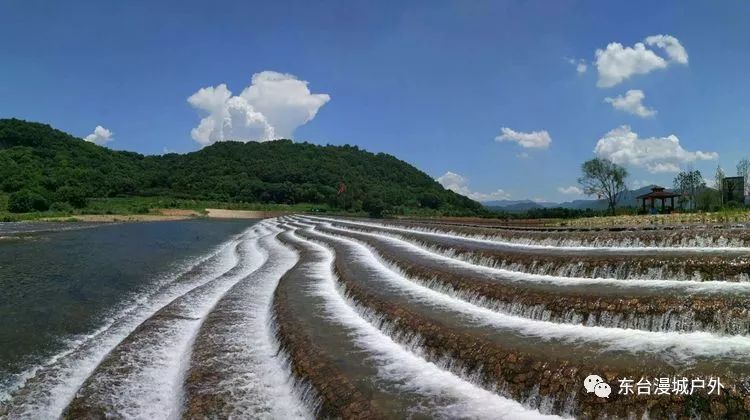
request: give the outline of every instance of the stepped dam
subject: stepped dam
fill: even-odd
[[[69,337],[54,352],[30,361],[20,358],[0,383],[0,418],[419,418],[535,419],[540,418],[749,418],[750,408],[750,231],[738,228],[696,228],[661,231],[632,229],[614,232],[519,229],[429,222],[284,215],[243,226],[230,224],[224,237],[136,293],[124,304],[116,306],[84,333]],[[102,228],[88,227],[65,234],[94,232]]]

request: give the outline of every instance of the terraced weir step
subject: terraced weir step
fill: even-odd
[[[521,404],[487,391],[425,360],[405,347],[398,344],[377,328],[363,319],[337,289],[331,267],[333,256],[328,249],[305,240],[290,232],[281,236],[282,240],[295,247],[300,254],[300,261],[282,280],[276,293],[275,307],[280,340],[289,350],[294,371],[311,384],[321,395],[320,417],[369,418],[396,418],[416,415],[431,418],[454,418],[458,417],[523,419],[544,417],[537,411],[525,408]]]
[[[417,220],[390,220],[384,224],[396,227],[415,228],[420,230],[433,231],[494,239],[522,244],[538,244],[554,246],[601,246],[680,247],[746,247],[750,245],[750,232],[747,224],[697,225],[660,225],[625,227],[574,228],[566,227],[530,227],[499,225],[489,219],[486,223],[463,223]]]
[[[748,231],[733,228],[660,231],[629,230],[616,232],[519,230],[408,221],[380,221],[294,215],[264,220],[197,259],[178,274],[159,282],[86,336],[74,341],[62,352],[24,373],[0,394],[0,419],[83,418],[193,419],[198,418],[341,418],[345,419],[438,418],[505,419],[569,418],[750,419],[750,252]],[[586,390],[585,382],[592,373],[612,389],[608,399]],[[650,396],[623,392],[623,381],[632,380],[631,393],[643,378],[654,385]],[[721,381],[720,392],[708,392],[709,378]],[[689,384],[685,391],[672,387],[684,378]],[[689,392],[694,379],[707,382]],[[668,378],[669,392],[664,392],[662,378]],[[654,394],[657,380],[663,393]]]
[[[336,253],[335,268],[347,291],[355,301],[385,318],[390,326],[401,334],[420,337],[433,360],[448,360],[482,379],[488,388],[509,393],[513,398],[552,412],[565,413],[572,404],[576,415],[597,412],[620,416],[630,413],[644,414],[647,408],[642,401],[630,398],[610,398],[605,408],[596,397],[580,393],[578,386],[591,371],[606,372],[609,377],[631,377],[647,372],[657,377],[685,375],[692,376],[720,375],[727,382],[734,383],[736,392],[726,392],[719,400],[720,410],[741,409],[745,396],[741,388],[743,380],[750,372],[745,356],[750,349],[750,339],[746,337],[723,337],[704,333],[650,332],[611,328],[592,327],[532,320],[491,311],[440,291],[433,290],[412,281],[383,264],[366,246],[348,239],[317,232],[310,227],[301,231],[301,235],[331,247]],[[665,396],[651,410],[651,414],[687,410],[694,405],[701,405],[703,396],[694,395],[693,399],[682,396]]]
[[[467,237],[439,232],[393,227],[370,222],[334,221],[338,226],[397,237],[434,250],[479,264],[536,274],[582,277],[597,277],[627,279],[660,279],[750,281],[750,248],[698,247],[601,247],[597,246],[579,247],[559,247],[543,245],[522,245],[488,239]],[[332,221],[324,218],[315,218],[321,221]]]
[[[194,342],[185,384],[186,402],[183,418],[199,418],[209,413],[216,417],[226,418],[239,417],[305,418],[311,416],[310,409],[303,402],[309,391],[295,382],[288,371],[287,359],[277,357],[279,348],[272,323],[272,299],[280,278],[298,261],[297,254],[280,244],[275,234],[260,238],[259,245],[266,255],[265,262],[257,270],[234,285],[217,303],[200,328]]]
[[[750,297],[750,283],[633,280],[570,278],[536,275],[478,266],[423,249],[403,240],[355,230],[346,229],[324,222],[315,224],[317,230],[358,240],[376,251],[380,258],[396,266],[410,277],[435,286],[447,288],[485,307],[537,319],[613,327],[643,329],[653,331],[709,331],[726,334],[750,334],[750,313],[746,305]]]

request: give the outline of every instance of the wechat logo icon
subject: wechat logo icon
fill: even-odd
[[[601,377],[597,375],[590,375],[585,378],[584,383],[584,387],[587,393],[594,393],[597,397],[604,398],[608,398],[611,393],[611,388],[609,384],[605,383]]]

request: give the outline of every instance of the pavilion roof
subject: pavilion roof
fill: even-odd
[[[662,187],[653,187],[651,192],[642,195],[635,198],[639,199],[660,198],[658,199],[667,198],[680,197],[681,194],[668,190]]]

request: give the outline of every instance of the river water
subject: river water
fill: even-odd
[[[183,221],[111,224],[71,223],[20,223],[0,225],[0,286],[0,385],[9,386],[15,375],[57,353],[77,339],[93,332],[118,312],[160,285],[209,251],[254,223],[250,221],[191,220]]]

